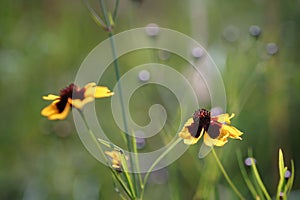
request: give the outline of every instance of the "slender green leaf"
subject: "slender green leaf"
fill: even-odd
[[[130,175],[128,171],[127,160],[126,162],[126,157],[122,152],[120,157],[121,159],[121,164],[123,169],[123,173],[124,173],[128,184],[132,194],[134,198],[136,197],[136,193],[135,192],[133,183]]]
[[[217,155],[214,149],[215,148],[212,148],[212,152],[217,163],[220,169],[228,183],[236,194],[240,199],[246,199],[243,196],[236,187],[231,180],[228,175],[222,164]]]
[[[83,1],[88,9],[92,18],[95,22],[96,24],[105,29],[106,29],[106,25],[105,24],[101,18],[102,17],[99,17],[95,11],[90,5],[87,0],[83,0]]]
[[[284,186],[285,180],[284,174],[282,177],[281,175],[278,183],[277,190],[276,199],[280,199],[280,193],[281,193]],[[285,174],[287,170],[286,166],[285,168],[281,169],[280,173],[281,173]]]
[[[122,153],[124,152],[124,150],[118,146],[112,143],[105,140],[103,140],[99,138],[97,138],[98,141],[107,147],[119,152]]]
[[[284,167],[284,163],[283,154],[281,149],[279,149],[279,162],[278,160],[279,167],[279,171],[280,179],[284,177],[284,172],[283,174]]]
[[[135,155],[135,164],[136,164],[135,166],[138,173],[137,172],[139,183],[141,189],[142,187],[142,179],[140,171],[140,168],[138,156],[138,151],[137,146],[136,139],[134,131],[132,131],[133,141],[132,141],[134,153]]]
[[[289,177],[289,178],[286,185],[285,190],[285,192],[288,196],[292,188],[294,180],[295,174],[294,163],[292,159],[291,162],[291,177]]]
[[[114,169],[110,168],[111,171],[113,175],[117,180],[126,193],[131,199],[133,196],[127,185],[122,179],[119,175]]]
[[[113,20],[115,21],[117,16],[117,12],[119,7],[119,4],[120,0],[116,0],[115,7],[113,13]]]
[[[115,176],[111,176],[113,177],[113,183],[115,190],[118,194],[122,200],[127,200],[123,194],[122,194],[117,185],[118,180],[117,180]]]
[[[252,160],[252,166],[251,164],[253,171],[254,175],[257,181],[267,200],[271,200],[271,198],[264,185],[262,180],[256,167],[256,165],[254,160],[252,157],[251,162]]]

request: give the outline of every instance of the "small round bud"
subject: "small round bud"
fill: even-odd
[[[257,38],[261,35],[261,31],[262,32],[260,27],[256,25],[252,25],[251,27],[250,25],[249,31],[250,35]]]
[[[146,143],[146,142],[145,138],[136,138],[136,141],[137,149],[143,149]]]
[[[137,149],[141,149],[145,147],[144,146],[146,145],[145,133],[143,131],[139,130],[137,130],[136,132],[135,130],[136,141]]]
[[[196,58],[201,58],[204,54],[204,50],[203,49],[199,47],[196,47],[192,49],[192,56]]]
[[[252,161],[253,159],[255,164],[256,162],[257,161],[253,158],[250,157],[246,158],[244,162],[246,166],[251,166],[252,165]]]
[[[145,30],[147,35],[152,37],[157,36],[160,30],[159,26],[158,25],[154,23],[152,23],[148,24],[145,28]]]
[[[278,46],[274,43],[268,43],[266,46],[267,53],[270,55],[275,55],[278,51]]]
[[[141,70],[138,75],[139,80],[143,82],[145,82],[149,81],[150,77],[150,75],[149,71],[145,70]]]
[[[291,177],[291,173],[288,169],[285,173],[284,177],[287,178],[287,179]]]
[[[235,42],[240,36],[240,32],[238,28],[234,26],[230,25],[231,26],[227,26],[224,30],[223,33],[223,37],[226,41],[231,42]]]

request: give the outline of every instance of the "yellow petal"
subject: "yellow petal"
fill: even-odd
[[[228,134],[228,137],[236,139],[240,139],[241,140],[242,138],[238,136],[241,136],[243,133],[236,128],[232,126],[226,125],[222,125],[221,130],[220,130],[222,135]]]
[[[83,87],[86,89],[89,88],[97,86],[96,85],[96,83],[94,82],[92,82],[87,84]]]
[[[119,155],[119,153],[115,151],[110,151],[112,152],[106,151],[105,150],[105,154],[109,156],[112,160],[120,160]]]
[[[209,136],[209,134],[205,133],[204,136],[204,142],[207,146],[211,147],[214,146],[222,146],[226,144],[227,142],[227,138],[221,138],[223,139],[217,138],[219,139],[214,139]]]
[[[120,169],[121,168],[121,164],[120,153],[115,151],[110,151],[112,152],[106,151],[105,152],[105,153],[109,158],[111,162],[112,168],[116,169]]]
[[[192,136],[191,136],[188,138],[184,139],[184,143],[188,145],[192,145],[197,143],[200,139],[202,136],[204,132],[204,129],[202,129],[202,130],[199,137],[197,138],[196,138]]]
[[[74,107],[78,109],[82,109],[84,106],[85,105],[90,102],[94,101],[94,98],[92,97],[87,97],[82,100],[78,99],[73,99],[69,98],[68,100],[68,104],[69,103]]]
[[[59,96],[51,94],[50,94],[46,96],[41,97],[45,100],[56,100],[60,98]]]
[[[193,137],[190,133],[187,127],[191,125],[194,121],[193,118],[190,118],[185,124],[181,131],[182,132],[179,132],[178,136],[184,139],[184,143],[188,145],[191,145],[197,143],[202,136],[204,132],[204,129],[202,129],[199,137],[197,138]]]
[[[115,169],[121,169],[121,164],[117,163],[119,164],[112,164],[112,168]]]
[[[64,110],[62,110],[64,111],[60,113],[56,113],[49,116],[48,117],[49,120],[62,120],[66,118],[70,110],[70,105],[71,104],[67,103]]]
[[[232,122],[230,121],[235,115],[233,112],[230,116],[228,115],[230,114],[226,113],[224,114],[223,114],[216,116],[218,122],[223,123],[229,124]]]
[[[178,135],[180,135],[178,136],[184,139],[192,137],[191,136],[191,134],[189,132],[187,127],[191,125],[194,121],[193,122],[193,118],[190,118],[184,125],[181,131],[181,133],[180,131]]]
[[[41,111],[41,115],[45,116],[46,117],[47,117],[56,113],[58,113],[58,110],[55,104],[60,101],[58,100],[57,100],[53,102],[48,106],[46,107]]]
[[[223,146],[228,142],[227,138],[223,140],[217,140],[217,142],[213,145],[218,146]]]
[[[97,86],[94,94],[94,97],[97,98],[109,97],[113,95],[114,95],[114,93],[110,91],[107,87],[99,86]]]
[[[89,83],[84,87],[85,89],[85,97],[89,97],[89,96],[97,98],[109,97],[113,95],[114,93],[110,91],[107,87],[101,86],[96,86],[96,83],[92,82],[90,83]]]
[[[204,142],[207,146],[212,147],[213,146],[217,143],[217,139],[213,139],[208,135],[210,134],[205,133],[204,136]]]

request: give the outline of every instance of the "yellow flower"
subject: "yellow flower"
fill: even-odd
[[[238,139],[241,140],[242,138],[240,137],[243,133],[236,128],[232,126],[230,126],[231,120],[234,116],[233,113],[230,117],[227,113],[212,117],[211,116],[210,112],[204,109],[196,111],[193,115],[193,117],[188,120],[179,134],[179,137],[183,138],[185,144],[190,145],[197,143],[204,134],[204,143],[208,146],[222,146],[228,142],[228,138]]]
[[[100,86],[96,86],[96,83],[89,83],[82,88],[81,88],[74,84],[71,84],[67,87],[61,90],[59,96],[51,94],[47,96],[43,96],[43,100],[51,100],[53,101],[50,105],[46,107],[41,111],[41,115],[48,117],[49,120],[62,120],[66,118],[69,112],[71,107],[74,107],[78,109],[82,109],[84,105],[90,102],[94,101],[95,98],[99,98],[108,97],[112,96],[114,93],[110,91],[107,87]]]
[[[121,156],[120,152],[116,151],[105,151],[105,153],[109,158],[110,159],[112,168],[120,172],[122,171]]]

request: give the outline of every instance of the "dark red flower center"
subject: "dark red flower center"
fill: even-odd
[[[64,98],[69,99],[67,98],[78,99],[83,100],[84,98],[84,94],[86,89],[85,88],[81,88],[76,85],[72,83],[73,84],[71,84],[65,88],[60,91],[60,98],[62,99],[66,99]]]
[[[86,89],[85,88],[81,88],[76,85],[72,83],[68,86],[60,91],[60,101],[56,103],[56,106],[59,112],[59,113],[63,112],[68,102],[68,100],[69,98],[74,99],[78,99],[83,100],[84,98],[84,94]]]
[[[204,109],[200,109],[194,112],[193,117],[194,122],[189,126],[187,127],[190,133],[193,137],[198,138],[200,135],[203,128],[205,130],[203,131],[208,131],[208,129],[210,125],[211,118],[210,116],[210,112]]]

